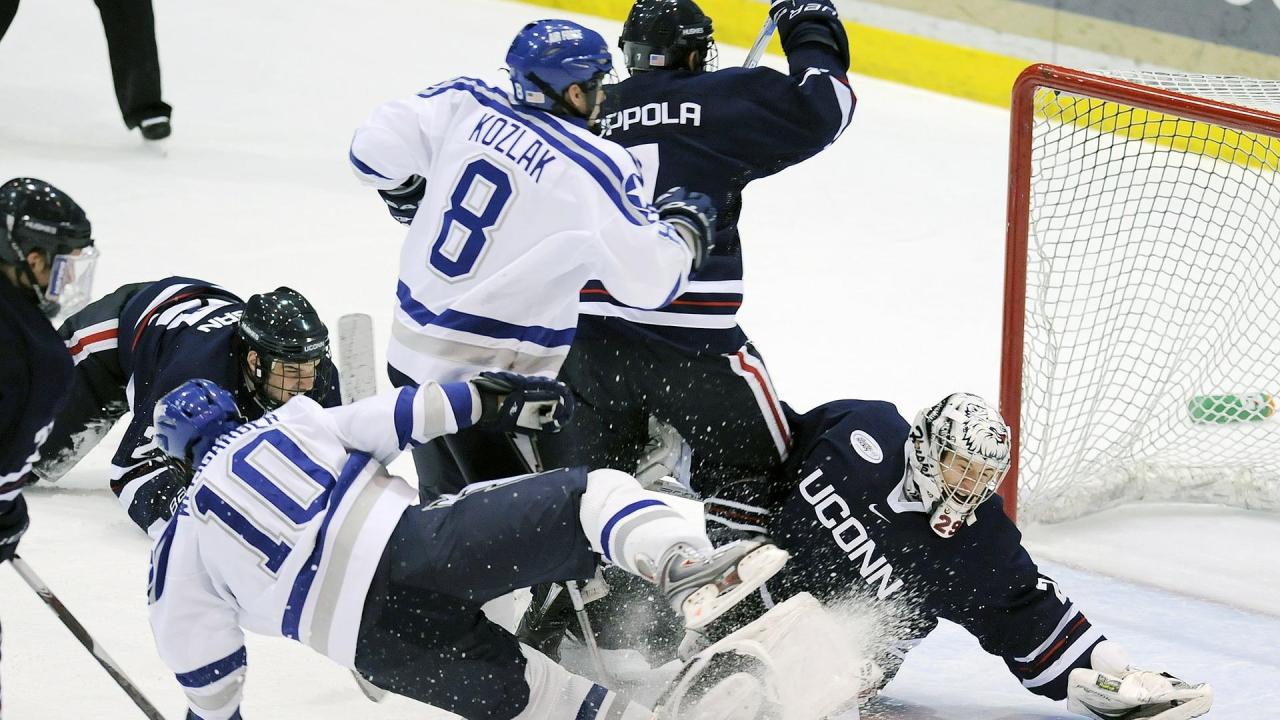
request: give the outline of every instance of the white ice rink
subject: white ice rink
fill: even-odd
[[[155,0],[166,100],[176,108],[166,158],[123,129],[113,97],[103,32],[93,4],[83,0],[26,0],[0,49],[0,178],[35,175],[68,191],[90,214],[103,256],[96,285],[100,294],[121,284],[179,274],[211,279],[245,295],[287,284],[305,292],[331,321],[346,312],[369,312],[386,338],[401,230],[374,194],[359,187],[346,166],[350,132],[377,103],[461,73],[506,82],[499,70],[509,39],[525,21],[548,14],[546,9],[495,0],[312,0],[306,3]],[[908,414],[951,391],[964,389],[994,397],[997,388],[1004,230],[1007,112],[855,75],[859,104],[851,130],[827,153],[748,189],[742,223],[749,289],[743,322],[768,360],[780,394],[800,409],[837,397],[891,398]],[[1047,568],[1100,627],[1127,645],[1138,663],[1215,685],[1218,700],[1210,717],[1253,720],[1280,714],[1280,517],[1214,508],[1163,505],[1115,510],[1066,525],[1030,529],[1028,543]],[[154,702],[176,720],[185,706],[178,686],[156,656],[146,620],[147,539],[130,523],[105,487],[111,437],[60,486],[29,490],[33,523],[21,552]],[[141,715],[10,569],[0,568],[0,618],[4,623],[3,687],[6,720],[60,719],[133,720]],[[1063,706],[1032,696],[961,630],[946,625],[916,650],[869,717],[941,720],[1025,720],[1070,717]],[[248,720],[434,718],[442,715],[404,700],[372,705],[359,694],[342,668],[288,640],[252,638],[244,715]],[[618,25],[580,17],[612,38]],[[723,47],[722,63],[741,62],[743,51]]]

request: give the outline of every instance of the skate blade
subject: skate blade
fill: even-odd
[[[789,553],[773,545],[764,545],[741,557],[735,569],[739,582],[722,592],[716,584],[704,585],[693,593],[684,601],[683,606],[687,630],[698,630],[713,622],[744,598],[761,587],[783,567],[789,558]]]

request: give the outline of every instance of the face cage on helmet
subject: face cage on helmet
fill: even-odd
[[[322,356],[308,360],[296,360],[277,357],[258,351],[258,362],[256,372],[246,367],[252,386],[252,398],[266,411],[273,411],[295,396],[304,395],[319,402],[330,392],[334,368],[327,348]],[[305,370],[300,373],[290,373],[282,366],[279,374],[273,372],[277,365],[299,367]],[[306,369],[313,370],[307,374]]]
[[[929,479],[937,486],[938,496],[931,510],[931,526],[938,535],[945,538],[953,536],[961,527],[967,523],[980,505],[993,496],[1009,469],[1009,460],[998,460],[977,456],[963,455],[952,443],[931,443],[930,451],[932,463],[937,469],[937,475]],[[958,485],[952,486],[947,483],[948,469],[951,475],[961,474]]]

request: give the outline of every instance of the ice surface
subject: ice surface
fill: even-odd
[[[494,0],[271,3],[155,1],[167,100],[177,108],[165,158],[125,131],[116,111],[101,26],[92,3],[45,0],[24,3],[0,49],[0,178],[34,174],[69,191],[88,210],[103,252],[97,290],[176,273],[209,278],[245,295],[286,283],[309,295],[331,322],[347,311],[373,314],[379,339],[386,339],[401,229],[388,218],[378,197],[358,186],[345,165],[350,132],[376,103],[461,73],[503,82],[499,69],[510,37],[525,21],[549,14],[548,9]],[[742,320],[769,363],[780,393],[800,409],[837,397],[892,398],[907,414],[955,389],[994,395],[997,388],[1008,115],[1000,110],[855,76],[860,105],[847,135],[820,157],[749,188],[743,222],[749,294]],[[1279,538],[1275,518],[1236,511],[1167,509],[1111,512],[1081,524],[1031,529],[1032,549],[1074,565],[1124,575],[1143,585],[1055,565],[1046,565],[1097,623],[1128,645],[1136,661],[1216,684],[1218,718],[1267,718],[1280,699]],[[145,615],[147,543],[106,491],[105,469],[113,436],[58,487],[30,490],[33,524],[22,553],[148,696],[172,718],[181,717],[181,691],[156,656]],[[6,718],[131,720],[140,714],[10,569],[0,569],[0,617],[5,625],[3,671]],[[1032,696],[960,629],[946,625],[916,650],[871,717],[943,720],[1024,720],[1067,717],[1064,707]],[[358,692],[345,671],[301,645],[251,636],[245,718],[428,718],[441,716],[403,699],[373,706]],[[1191,593],[1210,596],[1269,616],[1193,599]],[[724,47],[723,63],[741,62],[744,51]],[[618,25],[587,18],[609,37]]]

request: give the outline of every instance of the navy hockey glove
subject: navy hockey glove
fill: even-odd
[[[394,219],[402,224],[408,225],[412,221],[425,194],[425,181],[423,177],[416,175],[411,175],[406,181],[399,186],[390,190],[378,190],[378,193],[386,204],[389,212]]]
[[[805,43],[816,43],[827,46],[836,52],[842,61],[842,67],[848,68],[850,59],[848,38],[832,0],[773,0],[769,12],[778,29],[780,40],[784,50],[788,55]]]
[[[682,187],[677,187],[669,190],[658,198],[654,204],[660,218],[674,226],[690,248],[694,257],[692,267],[695,271],[699,269],[714,247],[715,225],[717,215],[714,205],[709,197],[699,192],[691,192]]]
[[[19,540],[29,526],[29,518],[25,499],[20,494],[12,503],[11,507],[0,518],[0,562],[8,561],[15,555]]]
[[[709,538],[718,546],[738,539],[758,539],[769,534],[771,514],[768,499],[771,484],[764,478],[743,478],[725,484],[715,489],[704,501],[706,529]]]
[[[568,387],[556,380],[542,377],[526,376],[508,372],[486,372],[470,381],[481,397],[481,416],[477,424],[504,432],[517,432],[528,434],[539,432],[558,432],[567,424],[573,413],[574,402]]]

